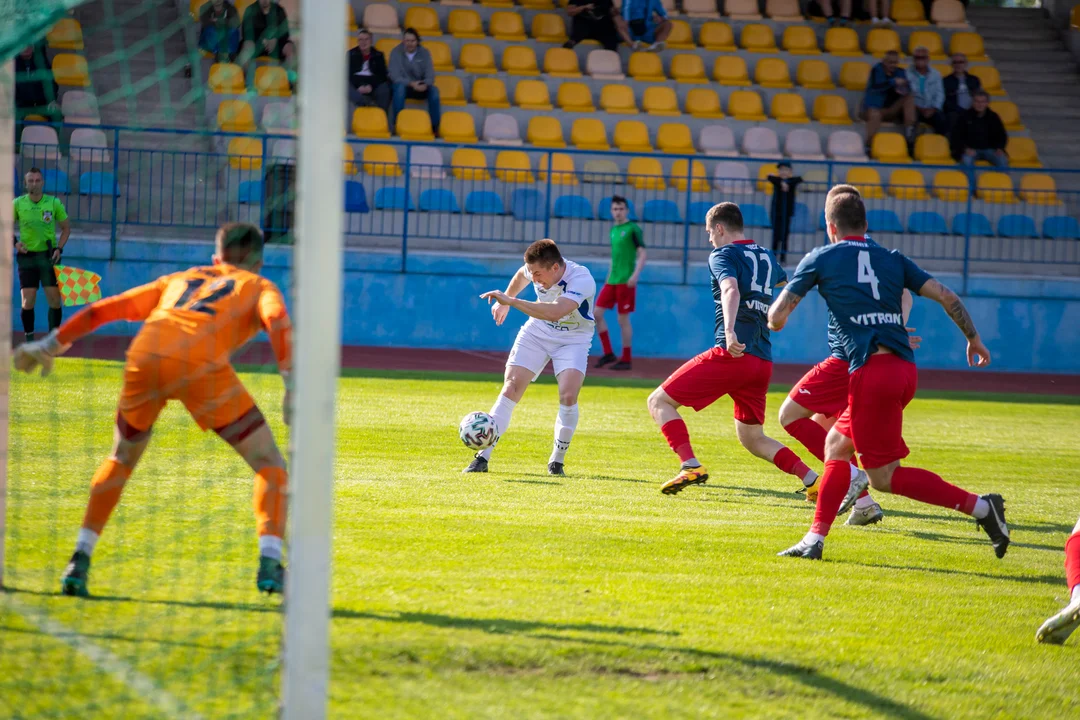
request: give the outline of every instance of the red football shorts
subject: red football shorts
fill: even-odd
[[[849,366],[847,361],[830,356],[830,357],[812,367],[792,389],[789,394],[790,398],[801,406],[815,413],[819,413],[827,417],[834,417],[839,415],[848,404]]]
[[[902,437],[903,411],[914,396],[917,388],[917,370],[915,364],[891,354],[871,355],[866,364],[849,376],[848,407],[842,412],[833,429],[852,439],[864,468],[879,468],[908,456],[909,450]]]
[[[610,309],[617,308],[618,314],[626,314],[634,312],[636,297],[636,288],[625,284],[605,284],[596,298],[595,306],[604,309]]]
[[[729,395],[734,403],[734,418],[742,423],[761,425],[765,421],[766,398],[772,371],[772,363],[747,353],[736,359],[723,348],[715,347],[698,355],[684,364],[669,377],[661,387],[676,402],[700,412],[724,395]]]

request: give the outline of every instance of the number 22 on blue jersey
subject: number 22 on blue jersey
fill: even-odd
[[[772,274],[773,270],[771,261],[769,257],[766,253],[749,250],[744,250],[744,254],[749,260],[751,267],[751,280],[750,278],[751,291],[761,292],[771,297],[773,293]],[[763,274],[764,276],[763,282],[758,282],[758,277]]]

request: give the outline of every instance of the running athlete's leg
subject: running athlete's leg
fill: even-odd
[[[1079,519],[1065,545],[1065,567],[1067,584],[1070,589],[1070,597],[1065,608],[1046,620],[1040,627],[1036,635],[1037,642],[1062,645],[1080,625],[1080,521]]]
[[[579,420],[578,398],[585,376],[581,369],[563,369],[557,376],[559,395],[559,409],[554,428],[553,450],[549,460],[549,471],[553,474],[562,474],[562,465]],[[583,348],[584,358],[587,362],[587,349]],[[556,463],[558,468],[552,468]]]
[[[772,463],[779,469],[784,472],[800,479],[806,487],[812,486],[817,479],[817,473],[800,460],[796,454],[779,442],[765,435],[761,424],[751,424],[735,419],[735,425],[736,433],[740,443],[746,449],[755,456]]]
[[[505,370],[503,387],[496,401],[490,409],[489,414],[495,422],[500,438],[505,434],[509,427],[514,410],[537,373],[527,367],[516,365],[508,365]],[[486,460],[490,459],[494,446],[480,452],[477,456]]]
[[[235,449],[255,473],[253,493],[253,507],[256,520],[260,557],[281,562],[287,510],[288,475],[284,459],[261,412],[256,407],[229,425],[217,430],[218,434]]]
[[[650,414],[658,426],[672,450],[676,453],[681,462],[681,467],[678,475],[664,484],[660,490],[665,494],[675,494],[690,485],[704,483],[708,478],[707,471],[696,458],[690,440],[688,429],[678,410],[681,405],[667,394],[663,385],[652,392],[647,402]]]

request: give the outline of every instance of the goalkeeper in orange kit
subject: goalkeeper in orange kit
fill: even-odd
[[[182,402],[202,430],[213,429],[241,455],[255,473],[254,505],[259,537],[258,590],[270,593],[283,592],[284,570],[281,561],[286,515],[287,474],[284,460],[263,415],[231,366],[230,357],[261,330],[267,331],[285,386],[283,413],[288,424],[290,400],[291,325],[282,294],[273,283],[257,274],[263,263],[263,236],[253,225],[230,223],[218,229],[213,265],[188,269],[89,305],[42,340],[21,345],[14,351],[14,368],[28,373],[40,366],[43,377],[51,371],[54,357],[64,353],[74,341],[107,323],[122,320],[144,322],[128,350],[111,455],[100,465],[91,482],[90,497],[74,553],[62,577],[63,594],[87,596],[90,560],[94,547],[132,472],[148,444],[154,422],[169,399]]]

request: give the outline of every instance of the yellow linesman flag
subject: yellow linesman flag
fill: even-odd
[[[68,266],[56,265],[55,270],[58,285],[65,306],[75,306],[87,304],[101,299],[102,295],[99,284],[101,277],[93,272]]]

